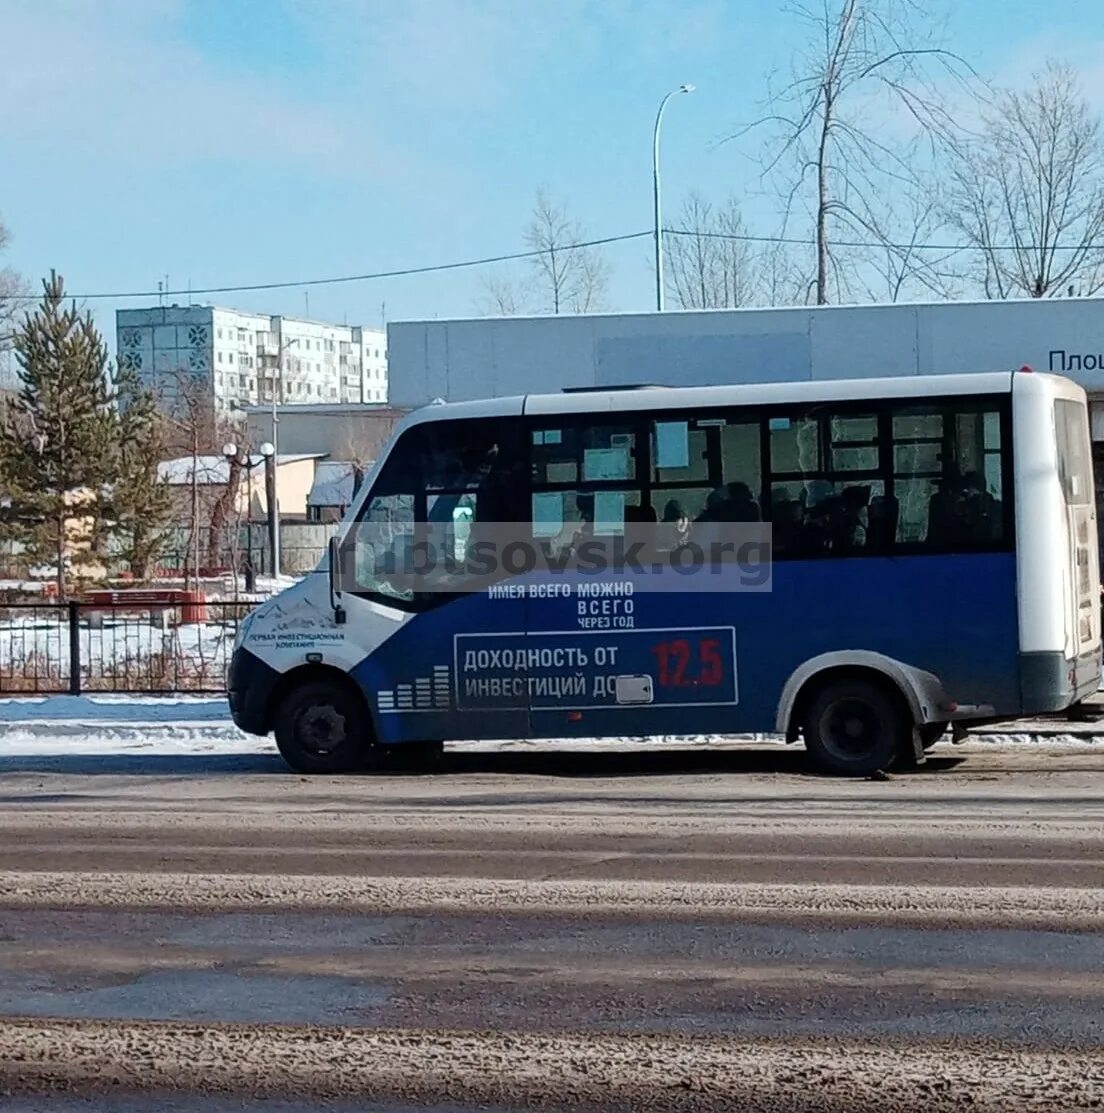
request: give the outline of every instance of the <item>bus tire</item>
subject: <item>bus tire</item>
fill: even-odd
[[[346,684],[320,679],[303,683],[293,689],[280,704],[275,717],[275,738],[280,753],[289,766],[297,772],[307,774],[334,774],[350,772],[361,767],[373,749],[367,711],[363,699]]]
[[[908,743],[910,726],[899,698],[885,686],[861,677],[832,680],[814,692],[806,706],[802,726],[806,749],[813,764],[822,772],[846,776],[868,776],[887,769],[897,761]]]
[[[918,730],[922,747],[926,750],[931,748],[943,737],[947,730],[949,724],[946,722],[938,722],[936,723],[925,723],[918,726]]]

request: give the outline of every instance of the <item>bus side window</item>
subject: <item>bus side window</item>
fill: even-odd
[[[658,550],[673,550],[689,543],[698,546],[706,559],[729,560],[743,539],[738,537],[740,525],[761,522],[762,485],[759,423],[732,413],[703,411],[675,413],[651,422],[651,504],[647,522],[658,522],[658,529],[652,529]]]
[[[1000,412],[963,402],[956,403],[915,405],[897,409],[892,418],[894,491],[900,507],[896,543],[941,552],[1006,544]]]
[[[530,429],[531,473],[526,512],[533,541],[554,560],[589,561],[616,538],[632,533],[649,514],[641,505],[635,428],[622,418],[603,415],[557,416]]]
[[[770,439],[770,499],[774,549],[778,554],[805,557],[853,556],[882,549],[886,546],[885,523],[895,516],[894,502],[887,494],[880,468],[882,444],[878,413],[866,409],[817,407],[767,419]]]

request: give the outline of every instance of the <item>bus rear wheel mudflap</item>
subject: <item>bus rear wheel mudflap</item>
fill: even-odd
[[[946,733],[949,725],[947,721],[942,722],[926,723],[919,724],[917,729],[922,747],[926,750],[932,748]]]
[[[820,770],[829,774],[851,776],[868,776],[908,759],[911,746],[912,726],[904,700],[889,682],[857,676],[827,680],[813,691],[805,705],[801,723],[805,746],[812,762]]]
[[[374,743],[368,711],[362,696],[347,682],[319,678],[300,682],[281,701],[274,716],[275,736],[278,749],[289,766],[297,772],[311,774],[332,774],[349,772],[372,765],[378,749]]]

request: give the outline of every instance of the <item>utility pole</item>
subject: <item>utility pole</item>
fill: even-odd
[[[278,390],[280,403],[282,401],[284,374],[284,354],[287,348],[299,343],[299,338],[292,338],[285,341],[281,335],[279,345],[276,366],[273,373],[271,405],[272,445],[272,462],[270,472],[266,472],[266,486],[269,482],[267,476],[271,475],[271,488],[267,494],[270,501],[270,529],[272,537],[273,576],[280,576],[280,548],[278,495],[276,470],[278,466],[279,438]]]

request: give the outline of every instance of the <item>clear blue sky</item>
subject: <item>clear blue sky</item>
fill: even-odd
[[[663,92],[686,81],[699,91],[672,104],[664,131],[664,182],[671,208],[693,187],[719,199],[755,186],[754,141],[718,145],[716,141],[759,112],[769,71],[786,71],[800,32],[783,5],[765,0],[53,0],[0,0],[0,215],[14,237],[5,262],[34,280],[56,266],[74,292],[150,289],[167,273],[174,288],[295,279],[414,266],[518,250],[536,187],[543,185],[597,236],[646,229],[651,223],[650,138],[655,109]],[[1081,67],[1090,96],[1104,108],[1104,2],[1096,0],[960,0],[945,6],[946,42],[987,75],[1014,82],[1050,54]],[[375,324],[385,302],[387,318],[468,315],[481,295],[478,271],[311,290],[310,316]],[[646,309],[651,297],[649,247],[644,240],[612,250],[611,309]],[[264,311],[303,314],[303,292],[215,296],[216,302]],[[110,338],[112,303],[96,303]]]

